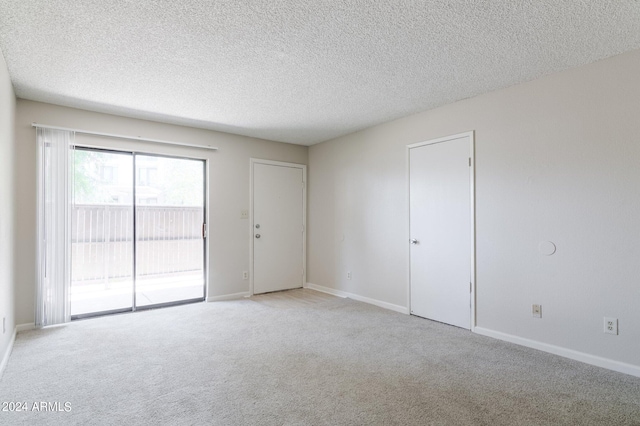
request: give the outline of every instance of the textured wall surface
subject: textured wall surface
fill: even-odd
[[[637,281],[640,274],[640,128],[637,124],[640,107],[640,50],[404,118],[309,148],[309,187],[308,282],[402,306],[408,304],[408,218],[406,145],[474,129],[476,140],[477,299],[476,306],[478,327],[640,367],[640,286]],[[603,333],[603,316],[619,318],[620,335],[614,336]],[[542,255],[537,248],[542,241],[554,241],[558,251],[552,256]],[[543,304],[543,319],[532,319],[531,304]],[[352,271],[352,280],[346,280],[346,271]]]
[[[242,271],[249,270],[249,248],[252,235],[249,221],[240,217],[241,210],[249,209],[250,187],[250,157],[306,164],[308,147],[268,141],[216,132],[102,114],[18,99],[16,117],[16,174],[19,185],[16,208],[17,220],[17,249],[16,253],[17,281],[17,324],[34,322],[35,240],[35,199],[36,183],[35,145],[36,135],[31,122],[119,134],[139,136],[179,142],[216,146],[220,150],[216,152],[198,149],[77,135],[75,140],[79,144],[85,143],[109,148],[204,158],[209,161],[208,206],[209,242],[209,297],[249,292],[249,280],[242,280]]]
[[[14,330],[14,258],[13,254],[14,235],[13,228],[14,212],[13,208],[14,202],[14,120],[16,100],[3,57],[0,51],[0,362],[1,362]],[[5,318],[5,329],[3,334],[2,323]]]

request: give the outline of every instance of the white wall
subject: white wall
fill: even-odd
[[[241,210],[249,208],[249,162],[251,157],[307,164],[308,147],[269,141],[217,132],[108,115],[18,99],[16,117],[16,178],[19,183],[16,208],[17,228],[16,261],[17,299],[16,314],[18,324],[34,323],[35,259],[35,175],[35,129],[30,126],[32,122],[51,125],[197,144],[218,146],[219,151],[215,152],[200,149],[165,146],[155,144],[82,136],[82,140],[115,148],[134,149],[142,151],[205,158],[209,159],[209,283],[208,296],[212,297],[249,292],[249,280],[242,280],[242,271],[249,271],[249,248],[252,234],[248,220],[240,218]]]
[[[14,248],[14,216],[13,212],[14,198],[14,121],[16,100],[3,55],[0,51],[0,364],[5,355],[12,337],[15,325],[14,316],[15,301],[14,296],[14,258],[13,254]],[[3,319],[5,319],[5,328],[3,333]]]
[[[640,51],[633,51],[606,60],[411,116],[311,147],[309,151],[309,183],[308,282],[407,308],[408,284],[408,222],[406,145],[471,130],[476,131],[477,330],[550,349],[557,348],[580,355],[628,364],[640,369],[640,235]],[[603,334],[603,316],[619,317],[620,335]],[[538,251],[539,242],[551,239],[558,247],[555,256],[543,256]],[[543,319],[532,319],[531,304],[543,304]],[[346,270],[352,271],[353,280],[346,280]]]

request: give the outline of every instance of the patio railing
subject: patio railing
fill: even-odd
[[[132,219],[133,207],[125,205],[112,205],[82,204],[73,206],[72,227],[72,282],[106,279],[129,278],[133,273],[133,245],[134,227]],[[138,276],[149,276],[201,270],[203,266],[203,242],[201,232],[203,220],[203,209],[198,207],[171,207],[140,205],[135,207],[137,218],[135,231],[137,236],[136,245],[137,264],[136,269]]]

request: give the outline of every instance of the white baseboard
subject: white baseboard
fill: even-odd
[[[211,296],[206,298],[207,302],[213,302],[224,301],[235,300],[244,298],[252,296],[250,292],[240,292],[242,293],[237,293],[233,294],[218,296]]]
[[[311,283],[305,283],[307,284],[303,287],[344,298],[348,298],[370,304],[386,309],[405,314],[410,314],[410,310],[406,307],[389,303],[347,292]]]
[[[1,378],[5,369],[7,365],[12,351],[16,336],[17,332],[18,331],[14,329],[14,330],[8,344],[6,349],[2,357],[2,359],[0,363],[0,378]]]
[[[15,326],[15,327],[8,345],[3,355],[2,354],[2,359],[0,363],[0,379],[5,369],[7,364],[13,348],[17,333],[24,331],[35,329],[35,323],[27,323],[25,324],[20,324]]]
[[[596,366],[623,373],[638,377],[640,377],[640,366],[625,363],[561,347],[532,340],[500,332],[480,327],[475,327],[474,332],[478,334],[543,351]]]
[[[26,323],[24,324],[18,324],[16,327],[16,331],[19,332],[24,331],[31,330],[35,329],[35,323]]]

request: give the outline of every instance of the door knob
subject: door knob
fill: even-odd
[[[260,234],[256,234],[255,237],[255,238],[259,239],[260,238]]]
[[[415,245],[418,244],[418,240],[416,239],[410,239],[410,243]]]

